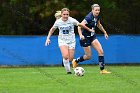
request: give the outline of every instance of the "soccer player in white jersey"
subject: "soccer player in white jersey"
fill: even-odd
[[[57,19],[52,27],[49,32],[46,40],[45,45],[49,45],[50,43],[50,37],[57,28],[59,29],[59,33],[58,40],[59,47],[63,58],[63,63],[66,70],[67,74],[71,74],[70,63],[70,61],[72,61],[74,57],[75,45],[76,41],[75,43],[75,39],[74,26],[79,26],[85,29],[86,29],[91,32],[94,32],[94,30],[87,27],[88,26],[83,25],[80,23],[75,19],[69,16],[70,10],[67,8],[63,8],[61,11],[61,18]]]

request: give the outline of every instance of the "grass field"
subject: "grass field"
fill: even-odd
[[[0,68],[0,93],[140,93],[140,67],[138,66],[107,66],[107,69],[111,71],[113,73],[111,74],[105,75],[99,74],[99,67],[97,66],[82,66],[85,70],[86,71],[85,76],[81,77],[74,76],[73,74],[71,75],[67,75],[63,67],[57,66],[59,67],[38,67],[18,68]]]

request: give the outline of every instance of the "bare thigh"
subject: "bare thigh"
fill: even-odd
[[[68,61],[72,61],[74,57],[74,53],[75,49],[68,49],[68,46],[64,45],[62,46],[60,46],[60,50],[63,58],[68,59],[70,60]]]
[[[63,58],[68,59],[69,59],[69,55],[68,46],[64,45],[63,46],[59,46],[60,48],[61,53]]]
[[[93,42],[92,40],[92,47],[97,51],[99,56],[103,56],[104,54],[102,47],[100,43],[96,38]]]

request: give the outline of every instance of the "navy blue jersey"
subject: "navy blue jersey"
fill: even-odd
[[[92,12],[90,12],[85,18],[84,20],[88,21],[87,22],[86,26],[90,28],[90,29],[94,29],[95,31],[97,24],[97,23],[100,17],[98,15],[96,18],[94,17]],[[93,36],[91,35],[93,34],[85,29],[82,29],[82,33],[85,37],[89,36]]]

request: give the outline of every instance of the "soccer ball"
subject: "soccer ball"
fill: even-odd
[[[76,67],[74,70],[75,75],[78,76],[84,76],[85,70],[81,67]]]

